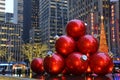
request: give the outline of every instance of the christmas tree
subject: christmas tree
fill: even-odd
[[[106,39],[106,35],[104,27],[104,22],[103,21],[104,19],[102,15],[101,17],[101,21],[100,30],[101,28],[100,33],[100,39],[99,43],[100,41],[99,46],[99,50],[97,51],[108,53],[108,47]]]

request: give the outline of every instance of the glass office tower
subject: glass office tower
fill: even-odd
[[[68,19],[67,10],[68,12],[68,7],[67,0],[40,0],[39,4],[40,3],[39,7],[40,13],[39,12],[40,19],[39,23],[40,27],[40,32],[41,30],[40,34],[41,42],[44,43],[48,44],[49,48],[49,49],[53,49],[55,47],[54,43],[55,43],[54,37],[57,35],[60,36],[64,34],[65,34],[65,27],[67,23]]]

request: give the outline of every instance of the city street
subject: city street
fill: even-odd
[[[62,75],[58,76],[52,76],[48,75],[50,76],[46,75],[36,75],[31,78],[31,79],[27,76],[28,77],[22,76],[20,77],[18,76],[13,75],[15,76],[8,75],[7,74],[5,75],[1,75],[0,73],[0,80],[4,79],[3,78],[7,80],[11,80],[10,79],[14,80],[18,79],[16,80],[37,80],[35,79],[44,80],[120,80],[120,74],[119,73],[115,73],[113,74],[109,74],[105,76],[94,76],[96,75],[92,76],[78,76],[64,75],[60,76]]]

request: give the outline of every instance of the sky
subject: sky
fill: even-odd
[[[6,3],[5,7],[6,5],[6,9],[5,12],[8,12],[13,13],[13,1],[15,0],[6,0],[5,5]],[[110,0],[113,1],[119,1],[117,0]]]
[[[5,9],[6,7],[5,12],[7,12],[13,13],[13,1],[15,0],[6,0],[5,3]]]

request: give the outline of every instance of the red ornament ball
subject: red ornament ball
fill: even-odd
[[[82,55],[80,52],[74,52],[70,54],[66,59],[66,66],[71,73],[75,75],[79,75],[83,74],[86,70],[88,66],[88,62],[87,57],[86,55]]]
[[[95,74],[100,75],[105,75],[109,73],[112,73],[113,67],[114,63],[113,65],[113,60],[111,59],[107,53],[99,52],[90,57],[90,65],[91,69]]]
[[[91,35],[86,35],[82,37],[78,40],[77,44],[78,50],[82,53],[87,55],[88,56],[89,56],[97,52],[99,45],[98,40]]]
[[[70,36],[76,40],[77,39],[84,35],[85,35],[86,31],[86,27],[83,21],[76,19],[69,21],[66,26],[66,32],[68,36]]]
[[[34,58],[31,63],[31,67],[32,71],[38,74],[45,72],[44,71],[43,63],[43,59],[41,58]]]
[[[52,75],[56,75],[62,72],[64,68],[65,64],[64,59],[61,55],[57,53],[52,53],[54,54],[49,55],[44,58],[44,63],[43,61],[45,71],[49,74]]]
[[[68,55],[75,50],[75,46],[76,44],[74,40],[70,37],[65,35],[61,36],[57,41],[56,39],[55,47],[56,51],[63,56],[67,56]]]

